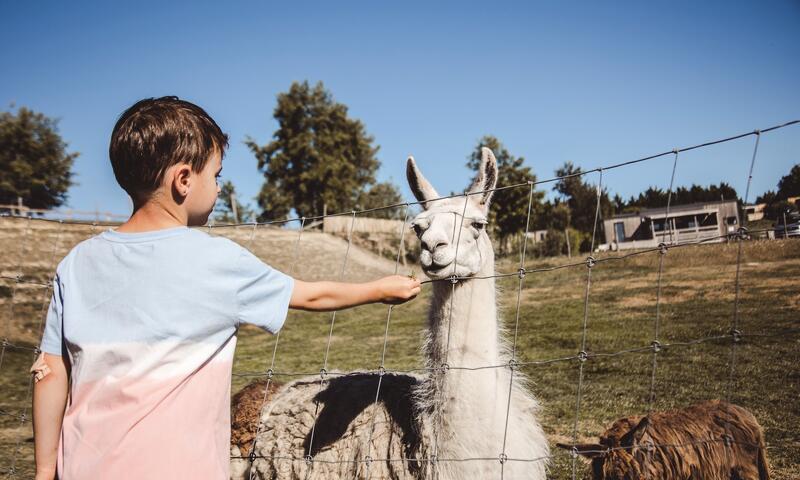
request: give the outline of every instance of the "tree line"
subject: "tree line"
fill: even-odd
[[[278,94],[273,115],[279,126],[265,145],[247,136],[245,143],[253,155],[264,182],[254,206],[239,199],[232,181],[223,181],[215,213],[216,222],[225,222],[279,219],[290,215],[311,216],[354,209],[371,209],[403,202],[399,189],[393,182],[378,182],[375,176],[381,164],[377,156],[380,148],[361,121],[350,117],[347,106],[337,101],[321,82],[313,85],[306,81],[293,83],[288,91]],[[531,247],[532,254],[551,255],[590,250],[597,208],[601,219],[644,209],[692,203],[735,199],[741,202],[735,189],[730,184],[679,186],[671,192],[652,186],[626,200],[617,194],[611,197],[604,187],[599,193],[599,206],[597,187],[576,164],[567,161],[553,173],[560,179],[552,184],[550,200],[540,187],[507,189],[496,192],[489,220],[490,231],[502,254],[517,249],[513,241],[525,231],[546,231],[544,239]],[[67,153],[67,145],[58,134],[57,121],[23,107],[14,112],[0,112],[0,204],[15,204],[20,197],[26,206],[34,208],[53,208],[63,204],[73,180],[72,165],[78,153]],[[487,135],[479,139],[466,158],[466,167],[476,171],[480,162],[480,149],[485,146],[493,149],[498,163],[498,186],[536,182],[537,176],[522,157],[514,156],[496,136]],[[800,167],[798,163],[778,183],[777,188],[757,198],[756,203],[767,203],[766,216],[773,219],[787,209],[797,208],[788,200],[800,195]],[[369,214],[376,217],[396,219],[403,209],[380,209]],[[597,240],[602,238],[602,222],[598,221]]]

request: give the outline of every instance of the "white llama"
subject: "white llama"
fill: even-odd
[[[432,281],[433,295],[428,318],[429,333],[423,349],[431,373],[423,377],[387,374],[382,376],[379,402],[375,402],[379,374],[360,373],[328,377],[320,388],[320,376],[284,384],[272,397],[261,413],[255,460],[251,464],[247,458],[232,460],[232,478],[244,478],[251,473],[254,478],[436,478],[440,479],[499,478],[516,479],[545,479],[549,445],[536,417],[537,403],[525,388],[521,374],[506,367],[471,370],[475,367],[508,365],[509,359],[498,324],[494,277],[494,251],[484,228],[497,175],[497,163],[490,149],[484,148],[479,172],[469,191],[473,196],[432,201],[440,196],[418,170],[413,158],[408,158],[407,175],[410,188],[425,210],[412,221],[421,242],[421,267]],[[233,448],[233,454],[247,457],[248,452]]]

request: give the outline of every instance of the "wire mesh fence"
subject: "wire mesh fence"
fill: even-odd
[[[800,417],[796,347],[800,339],[797,296],[798,241],[753,241],[764,229],[748,230],[744,222],[735,233],[689,241],[668,240],[654,247],[632,251],[594,253],[601,214],[600,201],[604,176],[616,169],[664,158],[672,158],[667,207],[669,212],[680,153],[754,136],[744,201],[748,200],[762,135],[800,122],[796,121],[579,173],[597,177],[597,195],[590,253],[584,259],[531,259],[526,255],[534,187],[568,178],[562,177],[493,188],[496,198],[505,190],[524,189],[530,191],[525,232],[518,259],[500,259],[491,275],[450,276],[422,282],[456,288],[469,282],[493,281],[498,283],[505,321],[499,326],[507,331],[508,354],[501,363],[463,366],[449,362],[452,317],[446,318],[444,360],[433,365],[419,354],[419,332],[425,329],[425,312],[418,302],[398,307],[370,306],[333,314],[291,313],[285,330],[272,338],[244,329],[232,378],[236,388],[254,380],[266,381],[259,410],[269,403],[270,384],[312,378],[321,393],[332,379],[371,374],[376,381],[368,403],[377,408],[387,374],[442,379],[457,372],[508,371],[502,442],[484,456],[452,458],[439,454],[435,424],[426,456],[393,458],[370,450],[378,416],[370,418],[363,450],[356,457],[331,460],[313,456],[320,404],[314,406],[309,441],[302,456],[292,452],[264,455],[259,447],[263,424],[256,419],[249,444],[231,457],[251,463],[266,459],[306,465],[333,463],[361,465],[359,476],[367,477],[376,463],[422,463],[433,478],[443,463],[495,464],[497,478],[505,478],[507,465],[517,463],[548,463],[554,478],[579,478],[589,474],[575,451],[552,449],[549,455],[522,457],[508,454],[509,415],[516,376],[531,379],[530,389],[545,406],[539,419],[552,443],[575,443],[598,436],[612,419],[635,413],[642,414],[707,398],[720,398],[752,409],[767,432],[767,442],[775,471],[788,477],[800,472],[800,447],[795,433]],[[106,226],[93,222],[69,222],[31,217],[0,217],[0,233],[4,252],[0,275],[0,298],[3,303],[0,379],[7,393],[0,401],[0,468],[5,477],[32,477],[32,436],[29,411],[33,382],[27,371],[36,354],[56,263],[77,243],[100,232]],[[401,273],[400,248],[416,202],[406,202],[379,208],[265,222],[208,226],[208,233],[234,239],[279,269],[304,279],[364,280],[386,273]],[[391,208],[402,221],[395,260],[378,260],[353,246],[352,226],[358,217]],[[333,239],[305,226],[324,217],[351,217],[347,239]],[[454,212],[452,239],[457,251],[470,196],[484,191],[443,197],[439,200],[463,200],[463,210]],[[690,448],[698,442],[719,442],[725,439],[698,440],[654,447],[666,449]],[[308,321],[293,323],[293,317],[316,318],[328,318],[309,327]]]

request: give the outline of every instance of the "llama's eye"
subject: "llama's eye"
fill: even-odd
[[[483,229],[485,225],[485,223],[481,222],[472,222],[472,227],[479,231]]]
[[[422,232],[422,228],[421,226],[417,224],[413,224],[412,227],[414,231],[417,236],[420,236]]]

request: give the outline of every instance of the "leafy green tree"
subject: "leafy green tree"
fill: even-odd
[[[553,189],[559,193],[571,211],[571,226],[580,231],[591,234],[593,230],[595,221],[595,214],[597,207],[597,186],[589,183],[581,174],[582,170],[567,161],[562,167],[555,171],[557,177],[564,177],[556,183]],[[606,189],[604,187],[600,196],[600,214],[597,224],[597,238],[602,238],[602,218],[608,218],[612,212],[613,208]]]
[[[505,253],[505,246],[508,240],[512,235],[524,232],[526,225],[530,192],[529,186],[495,191],[489,215],[489,221],[490,229],[497,238],[501,247],[501,253]],[[498,166],[498,175],[497,186],[500,187],[536,181],[536,176],[530,167],[524,166],[524,157],[514,157],[495,136],[487,135],[480,139],[476,147],[468,158],[467,166],[476,171],[480,167],[482,147],[489,147],[495,155]],[[531,223],[528,229],[533,230],[536,216],[540,213],[543,192],[534,189],[531,201]]]
[[[800,196],[800,164],[796,164],[791,169],[789,173],[781,178],[778,183],[778,190],[776,195],[779,200],[786,200],[791,197]]]
[[[228,180],[223,183],[220,187],[220,192],[214,210],[214,221],[221,223],[241,223],[250,221],[254,216],[254,212],[250,206],[241,203],[232,182]],[[234,200],[236,205],[235,215],[234,213]]]
[[[16,112],[0,112],[0,204],[16,204],[19,197],[25,205],[32,208],[47,209],[62,205],[66,201],[68,188],[73,185],[71,168],[79,153],[67,153],[67,145],[58,133],[57,120],[49,118],[43,114],[22,107]]]
[[[403,199],[397,186],[390,182],[382,182],[374,184],[369,190],[362,192],[357,203],[359,209],[365,210],[403,203]],[[405,206],[395,208],[386,208],[369,212],[365,216],[377,218],[396,219],[403,220],[404,210]]]
[[[262,211],[258,219],[285,217],[293,207],[299,216],[310,216],[321,214],[325,208],[329,212],[341,211],[353,208],[366,188],[375,183],[375,173],[381,164],[375,156],[379,148],[373,146],[373,137],[367,135],[363,124],[358,120],[349,118],[347,106],[335,101],[331,93],[320,82],[313,87],[306,81],[293,83],[288,92],[278,95],[274,116],[279,125],[270,143],[261,147],[251,138],[246,143],[255,155],[266,180],[257,199]]]

